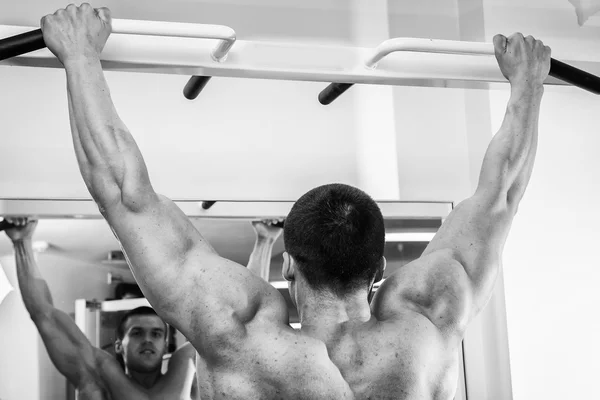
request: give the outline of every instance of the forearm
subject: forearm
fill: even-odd
[[[112,101],[99,59],[95,57],[87,57],[65,63],[73,141],[79,165],[86,184],[95,200],[103,200],[103,196],[111,194],[118,198],[124,190],[130,193],[137,193],[136,187],[149,183],[146,166],[136,143],[117,113]]]
[[[511,87],[511,94],[504,119],[501,128],[491,141],[484,159],[479,184],[480,189],[496,187],[507,194],[516,185],[524,189],[530,177],[535,157],[537,145],[538,125],[541,100],[543,93],[543,86],[539,85],[529,87],[521,85]]]
[[[21,295],[26,308],[33,320],[46,314],[53,309],[53,304],[51,295],[47,284],[41,275],[36,263],[32,246],[31,239],[28,239],[14,242],[17,274]]]
[[[270,265],[271,261],[272,250],[274,242],[272,239],[257,237],[254,248],[250,256],[247,268],[252,272],[264,280],[268,282],[269,280]]]

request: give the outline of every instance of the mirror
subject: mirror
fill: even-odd
[[[87,201],[29,200],[0,200],[0,210],[3,215],[27,215],[40,218],[33,241],[37,263],[53,297],[55,307],[74,317],[94,345],[113,353],[116,325],[124,311],[146,303],[124,259],[118,243],[107,224],[99,215],[92,202]],[[13,327],[0,332],[0,347],[5,356],[0,361],[0,371],[15,371],[13,380],[27,390],[51,393],[53,399],[73,399],[73,392],[52,364],[38,333],[24,307],[18,290],[11,290],[0,305],[0,325]],[[208,207],[200,201],[178,203],[200,232],[219,254],[240,264],[247,265],[256,237],[250,221],[285,216],[294,202],[218,202]],[[452,203],[379,202],[385,218],[386,238],[385,254],[388,264],[384,278],[414,259],[418,258],[452,208]],[[289,298],[287,284],[281,276],[283,241],[281,235],[273,245],[269,281],[287,300],[291,323],[298,328],[298,315]],[[0,264],[9,284],[17,288],[15,257],[11,241],[3,233],[0,237]],[[185,338],[173,329],[169,335],[169,351],[185,342]],[[19,371],[28,370],[37,365],[41,373],[32,386],[30,376],[25,378]],[[83,313],[76,305],[76,301],[83,302]]]

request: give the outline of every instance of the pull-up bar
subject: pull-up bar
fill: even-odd
[[[145,21],[117,20],[113,22],[113,30],[116,34],[110,37],[101,55],[104,70],[164,74],[177,74],[193,76],[186,86],[185,95],[189,98],[195,97],[212,76],[336,83],[319,95],[323,103],[329,103],[354,84],[402,85],[411,86],[477,88],[480,82],[507,82],[493,57],[480,57],[494,54],[492,44],[420,39],[390,39],[375,49],[333,44],[318,45],[295,42],[276,42],[236,40],[234,30],[222,26]],[[55,57],[45,46],[40,30],[29,32],[36,28],[0,25],[0,43],[0,65],[63,68]],[[576,68],[578,61],[573,66],[553,60],[551,76],[544,83],[551,85],[572,84],[600,94],[599,78]],[[600,63],[582,63],[581,67],[600,75]],[[216,48],[206,37],[220,40]],[[397,53],[382,61],[391,52]],[[235,49],[230,50],[235,41]]]
[[[495,56],[494,44],[490,43],[484,43],[457,41],[410,38],[393,38],[385,41],[377,47],[364,63],[364,69],[375,69],[380,61],[389,54],[397,52],[439,53],[471,55],[490,56]],[[551,58],[551,66],[549,75],[556,78],[596,94],[600,94],[600,78],[584,71]],[[329,104],[354,85],[347,83],[332,83],[319,94],[319,102],[324,105]]]
[[[112,33],[122,34],[189,38],[212,39],[218,39],[220,43],[211,51],[211,56],[215,61],[220,62],[225,60],[229,51],[237,39],[234,30],[228,26],[151,21],[120,19],[112,19]],[[41,28],[0,40],[0,61],[41,49],[46,47]],[[190,91],[196,95],[190,98],[196,97],[208,82],[211,76],[203,76],[196,79],[194,88]]]

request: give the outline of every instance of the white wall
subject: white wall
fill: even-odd
[[[25,308],[18,287],[14,255],[7,255],[0,258],[0,263],[15,290],[4,301],[0,306],[0,355],[0,399],[5,400],[53,400],[66,398],[66,380],[51,363],[37,330]],[[42,253],[37,255],[37,261],[42,275],[47,282],[53,297],[55,307],[69,314],[74,313],[74,301],[79,298],[103,300],[114,295],[114,287],[107,285],[106,281],[108,272],[120,275],[128,282],[133,282],[133,278],[128,270],[100,264],[90,264],[55,253]]]
[[[598,133],[600,102],[592,95],[579,90],[564,88],[546,88],[542,106],[538,154],[531,182],[519,209],[504,252],[504,269],[510,353],[514,400],[545,399],[551,400],[592,398],[597,389],[600,324],[597,314],[598,304],[597,293],[600,286],[600,264],[597,253],[600,221],[600,162],[598,155],[600,140]],[[494,110],[498,110],[509,94],[503,91],[494,91],[490,95]],[[501,123],[501,113],[493,113],[495,127]]]
[[[597,206],[600,193],[600,163],[596,155],[600,144],[598,130],[600,102],[596,96],[573,88],[546,87],[541,113],[539,147],[533,176],[511,230],[504,253],[504,278],[513,396],[514,400],[535,399],[568,399],[591,398],[598,391],[595,382],[598,375],[597,360],[600,356],[600,348],[597,343],[600,327],[595,317],[598,301],[593,295],[600,282],[600,265],[594,250],[598,241],[597,227],[600,222]],[[531,1],[525,8],[519,0],[484,1],[486,41],[491,41],[495,33],[510,34],[517,31],[533,35],[552,47],[554,58],[599,62],[600,27],[591,25],[579,27],[573,6],[566,0]],[[493,89],[489,94],[494,132],[500,126],[508,94],[506,90]]]
[[[195,102],[189,102],[181,93],[187,77],[120,73],[112,72],[107,76],[117,110],[135,137],[148,164],[152,181],[158,191],[175,198],[222,199],[293,199],[313,186],[334,181],[356,184],[354,131],[351,117],[352,106],[344,108],[325,108],[318,103],[317,96],[324,84],[214,78]],[[11,111],[3,113],[3,148],[9,149],[0,160],[0,170],[12,172],[0,175],[0,197],[89,197],[78,170],[71,142],[67,111],[64,72],[59,70],[5,67],[0,69],[0,85],[8,95],[0,96],[0,109]]]

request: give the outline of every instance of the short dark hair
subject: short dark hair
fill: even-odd
[[[125,327],[127,320],[133,316],[140,315],[153,315],[158,317],[157,313],[153,308],[145,306],[141,306],[131,310],[124,314],[121,319],[117,327],[116,333],[118,339],[122,340],[125,334]],[[166,336],[168,327],[165,322],[165,338]]]
[[[343,184],[328,184],[311,190],[305,194],[295,203],[285,221],[284,228],[284,242],[286,251],[296,260],[299,268],[311,287],[316,290],[329,290],[340,296],[351,293],[357,289],[367,287],[379,269],[385,246],[385,231],[383,217],[377,203],[368,195],[359,189]]]

